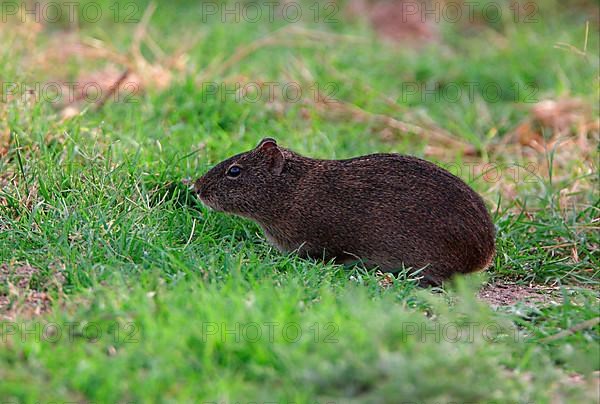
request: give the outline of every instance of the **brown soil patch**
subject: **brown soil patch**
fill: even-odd
[[[545,304],[559,302],[562,300],[558,292],[560,288],[540,285],[525,285],[500,281],[492,284],[485,285],[479,292],[478,297],[482,300],[494,306],[506,306],[515,304],[519,302],[533,304]]]
[[[348,6],[347,13],[353,16],[366,16],[376,33],[382,38],[391,42],[409,43],[416,44],[436,40],[439,36],[437,25],[421,17],[420,13],[415,13],[415,8],[417,5],[414,1],[394,0],[375,1],[371,0],[351,0]]]
[[[0,267],[0,320],[13,320],[17,317],[29,317],[38,316],[47,312],[50,310],[51,300],[47,292],[31,289],[31,280],[39,273],[38,269],[27,264],[21,265],[16,265],[2,264]]]

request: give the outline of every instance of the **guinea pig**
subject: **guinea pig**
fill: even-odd
[[[309,158],[279,146],[274,139],[264,138],[255,149],[234,156],[218,164],[195,182],[195,191],[203,203],[212,209],[249,218],[259,224],[270,243],[283,253],[295,252],[301,256],[334,261],[344,264],[359,262],[369,268],[376,267],[385,272],[416,271],[422,285],[438,285],[455,274],[484,270],[491,262],[495,253],[495,228],[481,197],[463,181],[435,164],[415,157],[393,154],[374,154],[342,160],[325,160]]]

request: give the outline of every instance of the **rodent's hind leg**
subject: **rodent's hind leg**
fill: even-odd
[[[421,277],[419,277],[418,283],[420,287],[441,287],[443,283],[443,279],[441,279],[438,277],[433,276],[429,276],[425,274]]]
[[[401,264],[385,267],[381,271],[391,273],[397,276],[401,273],[405,273],[404,277],[411,280],[416,280],[416,281],[420,287],[437,287],[441,286],[446,277],[440,274],[436,269],[429,264],[422,267],[421,268],[408,266]]]
[[[354,254],[343,252],[345,253],[337,254],[333,259],[336,264],[342,265],[348,269],[353,269],[357,267],[361,267],[369,271],[373,271],[380,270],[384,272],[392,272],[381,269],[378,263],[370,259],[365,259],[358,256]]]
[[[360,264],[364,264],[362,260],[357,256],[345,253],[335,253],[324,248],[320,248],[312,246],[308,243],[304,243],[294,251],[301,257],[319,260],[325,262],[332,262],[338,265],[350,266]]]
[[[354,254],[346,252],[337,253],[333,258],[336,264],[347,266],[363,265],[368,268],[373,266],[368,262],[366,262],[358,256]]]

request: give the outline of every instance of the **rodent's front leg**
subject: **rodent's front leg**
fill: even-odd
[[[261,229],[262,228],[266,238],[269,243],[283,253],[289,253],[293,251],[298,250],[302,243],[296,243],[291,240],[286,236],[286,232],[282,231],[275,227],[262,224],[260,224]]]
[[[295,253],[299,256],[305,258],[323,259],[327,261],[338,257],[325,250],[322,246],[316,246],[301,237],[292,239],[289,235],[294,233],[288,230],[291,229],[280,229],[276,227],[260,224],[269,243],[283,253]]]

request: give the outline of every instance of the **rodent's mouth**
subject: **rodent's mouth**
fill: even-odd
[[[196,181],[194,186],[195,190],[197,196],[203,204],[214,210],[220,210],[219,205],[208,196],[207,195],[207,185],[205,181],[203,176]]]
[[[212,209],[216,211],[223,211],[219,205],[219,204],[209,198],[203,196],[199,194],[198,195],[198,196],[202,203]]]

